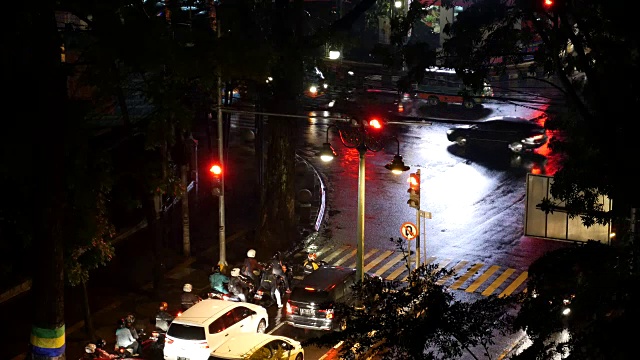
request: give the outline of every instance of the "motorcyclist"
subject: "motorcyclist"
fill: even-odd
[[[240,277],[240,268],[233,268],[230,274],[231,278],[229,281],[229,290],[235,295],[243,302],[247,302],[249,290],[247,285]]]
[[[282,298],[279,290],[277,284],[278,276],[271,272],[265,272],[261,279],[260,288],[264,291],[270,293],[272,298],[276,301],[278,308],[283,308],[282,302]]]
[[[181,303],[183,310],[187,310],[198,302],[202,300],[201,299],[200,297],[192,293],[193,288],[191,284],[187,283],[183,285],[183,293],[181,296]]]
[[[98,338],[95,345],[96,346],[95,353],[97,354],[97,358],[100,359],[114,359],[118,357],[116,354],[111,354],[106,351],[106,342],[104,339]]]
[[[130,331],[134,339],[139,342],[139,337],[138,332],[134,325],[135,321],[135,317],[133,314],[129,314],[125,317],[126,325],[126,326]]]
[[[212,290],[216,291],[223,294],[230,294],[226,287],[230,280],[226,275],[222,274],[220,265],[217,265],[212,268],[212,273],[209,277],[209,282]]]
[[[285,287],[287,293],[291,292],[289,284],[288,276],[285,272],[285,267],[282,262],[282,255],[280,252],[276,252],[276,254],[272,257],[271,262],[271,266],[272,272],[275,276],[280,277],[283,279]]]
[[[308,253],[307,259],[305,261],[303,265],[306,269],[312,272],[313,271],[317,270],[320,266],[320,265],[317,260],[317,254],[315,253]]]
[[[140,353],[140,344],[133,337],[131,331],[127,327],[127,323],[125,319],[120,319],[118,322],[118,327],[115,332],[116,338],[116,349],[121,347],[129,349],[133,356],[138,356]]]
[[[174,318],[172,315],[167,312],[168,306],[167,302],[161,302],[159,307],[159,311],[156,315],[155,323],[155,327],[160,330],[166,332],[170,324]]]
[[[255,249],[251,249],[247,251],[247,256],[244,261],[242,266],[241,273],[254,281],[254,283],[257,283],[258,277],[260,273],[265,268],[255,259],[256,253]]]

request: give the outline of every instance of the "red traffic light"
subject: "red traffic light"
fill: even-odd
[[[213,175],[218,176],[222,174],[222,168],[220,165],[216,164],[212,165],[209,171],[213,174]]]
[[[369,126],[375,129],[381,129],[382,127],[382,123],[379,119],[375,118],[373,118],[369,120]]]
[[[420,191],[419,190],[420,188],[420,180],[419,175],[412,173],[408,179],[408,182],[411,189]]]
[[[552,0],[543,0],[543,5],[548,8],[549,7],[551,7],[554,3],[554,1]]]

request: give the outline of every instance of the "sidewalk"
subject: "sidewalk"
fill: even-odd
[[[150,331],[160,302],[167,301],[171,312],[180,308],[180,297],[184,283],[191,283],[199,296],[209,288],[208,277],[211,267],[217,263],[219,255],[217,201],[202,201],[208,194],[205,170],[209,162],[205,140],[201,140],[198,156],[201,182],[200,189],[201,204],[191,214],[191,241],[192,257],[185,258],[174,251],[166,254],[167,271],[159,293],[163,295],[159,299],[153,295],[149,277],[151,260],[150,255],[145,253],[131,265],[145,281],[135,290],[124,290],[125,296],[117,296],[113,302],[100,308],[92,307],[92,323],[97,337],[106,339],[109,349],[113,346],[116,321],[128,313],[135,314],[137,326]],[[227,160],[230,164],[238,164],[225,180],[227,184],[225,195],[227,263],[232,267],[243,260],[247,249],[252,247],[253,236],[252,232],[258,218],[258,207],[254,198],[254,178],[246,174],[255,174],[255,162],[252,144],[244,140],[240,134],[232,133]],[[296,192],[305,189],[310,190],[311,198],[307,206],[296,206],[296,214],[300,219],[299,224],[300,244],[315,236],[323,221],[325,204],[324,185],[320,176],[310,163],[297,155],[296,177],[294,181]],[[72,359],[80,358],[89,339],[84,330],[84,321],[74,322],[67,320],[66,329],[66,357]],[[175,229],[170,229],[169,245],[181,236],[181,223]],[[137,231],[130,231],[130,236],[137,236],[146,227],[139,225]],[[119,239],[117,246],[127,249],[127,239]],[[11,359],[20,360],[25,358],[26,352]],[[80,308],[79,304],[68,304],[64,307]],[[70,311],[65,309],[65,318],[70,319]],[[118,249],[116,253],[127,253]],[[26,342],[29,337],[21,336]]]

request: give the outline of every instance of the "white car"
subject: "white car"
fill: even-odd
[[[304,350],[299,342],[287,337],[267,334],[253,333],[246,333],[233,336],[221,345],[211,353],[209,360],[230,360],[253,359],[273,359],[304,360]]]
[[[187,310],[172,322],[166,334],[164,353],[164,360],[207,360],[213,350],[233,336],[245,333],[264,333],[268,325],[268,316],[267,311],[263,306],[242,302],[236,302],[214,299],[205,299]]]

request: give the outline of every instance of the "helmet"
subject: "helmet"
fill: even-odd
[[[168,308],[168,303],[166,302],[161,302],[159,308],[159,310],[164,311],[166,311]]]
[[[247,257],[251,258],[255,258],[256,254],[256,251],[253,249],[249,249],[247,253]]]
[[[104,339],[100,338],[96,340],[96,347],[99,348],[104,349],[106,346],[106,341]]]
[[[91,343],[85,346],[85,352],[89,354],[93,354],[94,353],[96,349],[96,345]]]
[[[193,288],[191,284],[187,283],[188,284],[184,284],[183,289],[184,292],[191,292]]]
[[[317,254],[315,253],[309,253],[308,255],[308,259],[312,261],[315,261],[317,258]]]
[[[118,320],[117,324],[118,328],[124,328],[126,326],[126,322],[124,318],[122,318]]]
[[[233,277],[236,277],[240,275],[240,268],[233,268],[231,271],[230,275]]]

